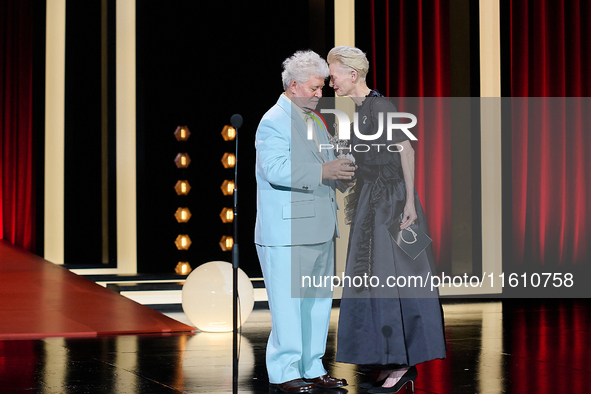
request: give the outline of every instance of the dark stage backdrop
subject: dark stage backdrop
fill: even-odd
[[[142,272],[171,272],[178,261],[188,260],[193,267],[212,260],[230,261],[231,253],[222,251],[218,245],[222,235],[232,235],[232,226],[221,222],[219,215],[224,207],[232,207],[232,196],[223,196],[220,187],[224,179],[233,179],[234,169],[224,169],[220,161],[224,152],[234,152],[234,142],[224,142],[220,134],[232,115],[239,112],[244,118],[243,126],[239,131],[240,263],[243,270],[251,277],[261,275],[254,245],[254,229],[256,206],[254,135],[260,118],[277,100],[283,90],[281,81],[282,61],[299,49],[312,49],[324,57],[334,42],[334,5],[332,1],[280,1],[248,2],[208,2],[143,0],[137,2],[138,141],[138,269]],[[188,251],[182,253],[175,248],[174,239],[181,233],[189,234],[193,243]],[[186,225],[176,223],[174,212],[180,206],[189,207],[193,215]],[[188,152],[192,161],[188,169],[179,171],[173,161],[178,152]],[[178,197],[173,188],[178,179],[188,179],[192,188],[187,197]],[[187,125],[191,132],[188,142],[177,142],[173,134],[178,125]]]
[[[0,238],[30,251],[35,249],[35,191],[33,145],[33,19],[34,0],[24,0],[22,1],[0,1],[0,8],[0,77]]]
[[[588,265],[591,254],[591,210],[589,206],[591,163],[588,159],[588,149],[591,145],[589,130],[589,96],[591,92],[591,79],[588,74],[591,69],[591,4],[587,1],[513,0],[504,4],[505,10],[510,13],[510,77],[510,95],[514,97],[586,97],[586,99],[575,99],[546,101],[546,105],[568,105],[559,112],[564,115],[561,120],[549,113],[557,113],[556,108],[536,112],[532,119],[540,119],[539,127],[533,127],[533,123],[519,123],[524,117],[512,116],[512,193],[513,207],[512,218],[513,260],[523,269],[530,267]],[[564,113],[571,114],[565,119]]]

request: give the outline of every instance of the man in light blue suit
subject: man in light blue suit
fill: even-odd
[[[255,231],[255,241],[267,291],[272,321],[272,328],[267,347],[267,368],[270,384],[285,392],[309,392],[316,387],[337,388],[347,384],[345,380],[329,377],[321,360],[325,351],[332,301],[332,291],[329,287],[302,286],[301,277],[332,277],[334,268],[334,237],[338,236],[335,191],[340,182],[349,183],[355,167],[348,166],[349,159],[335,159],[333,151],[318,148],[330,144],[325,124],[310,119],[322,93],[322,88],[329,72],[326,62],[317,54],[311,51],[300,51],[284,61],[282,77],[285,91],[274,106],[263,116],[256,133],[256,145],[257,215]],[[309,128],[305,122],[312,120]]]

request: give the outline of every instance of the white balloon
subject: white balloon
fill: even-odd
[[[222,261],[213,261],[201,265],[191,272],[187,278],[182,290],[182,308],[189,319],[199,330],[213,332],[223,332],[232,331],[233,325],[233,269],[230,263]],[[238,328],[244,323],[252,311],[254,304],[254,290],[251,282],[247,275],[239,267],[238,272],[238,291],[239,297]]]

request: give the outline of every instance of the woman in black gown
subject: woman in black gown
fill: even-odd
[[[387,230],[402,213],[400,229],[404,229],[416,221],[420,229],[428,235],[427,223],[414,186],[414,151],[406,134],[395,128],[389,141],[386,129],[387,118],[383,118],[383,134],[376,140],[362,140],[351,130],[351,147],[360,146],[353,153],[357,166],[355,187],[347,197],[346,216],[351,225],[345,275],[349,278],[368,276],[380,279],[367,286],[345,285],[341,300],[336,361],[361,365],[381,371],[369,392],[396,392],[410,381],[413,389],[417,373],[415,365],[429,360],[445,358],[446,347],[443,329],[443,315],[437,289],[410,284],[391,287],[386,285],[387,277],[404,277],[421,276],[424,280],[435,273],[432,250],[430,246],[414,260],[403,252]],[[348,96],[355,102],[358,115],[358,132],[366,136],[376,134],[379,126],[379,117],[397,111],[394,105],[375,90],[368,89],[365,80],[369,65],[365,54],[357,48],[343,46],[332,49],[328,55],[331,82],[337,96]]]

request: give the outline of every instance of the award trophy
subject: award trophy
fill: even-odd
[[[334,137],[332,134],[328,133],[331,145],[334,147],[334,152],[337,159],[348,159],[352,162],[346,165],[355,166],[355,159],[351,152],[351,147],[349,139],[340,139],[336,136],[339,136],[338,131],[336,131]]]

